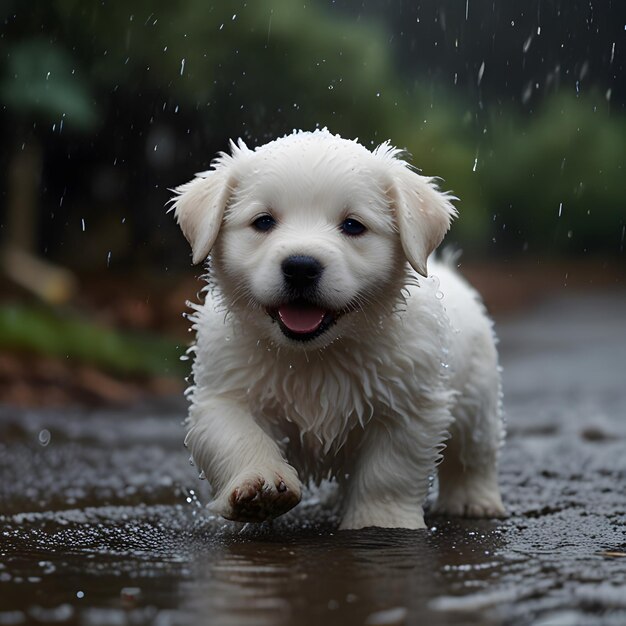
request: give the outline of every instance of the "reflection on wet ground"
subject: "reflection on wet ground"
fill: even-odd
[[[0,412],[0,624],[220,624],[245,625],[457,624],[624,625],[626,619],[626,295],[571,297],[551,301],[527,316],[499,324],[505,379],[509,437],[503,458],[502,481],[510,518],[504,521],[467,521],[428,517],[429,531],[335,531],[331,486],[313,494],[293,512],[269,526],[244,526],[210,518],[201,507],[208,493],[188,463],[181,444],[184,406],[180,401],[126,411],[17,411],[4,406]]]

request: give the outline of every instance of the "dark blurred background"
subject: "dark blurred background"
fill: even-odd
[[[165,207],[173,188],[209,166],[216,153],[240,136],[252,147],[297,129],[324,128],[373,146],[387,139],[411,153],[413,164],[459,196],[460,216],[446,241],[463,249],[462,269],[481,287],[493,311],[515,309],[541,291],[571,285],[623,284],[626,154],[626,3],[609,0],[506,0],[340,1],[314,0],[304,3],[259,0],[210,2],[194,0],[165,2],[3,1],[0,41],[0,126],[3,137],[0,224],[2,263],[0,286],[0,393],[14,402],[62,402],[77,395],[89,399],[126,399],[142,389],[170,392],[187,367],[177,361],[188,341],[181,313],[200,287],[186,243]]]

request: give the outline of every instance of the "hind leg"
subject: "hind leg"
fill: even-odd
[[[439,491],[435,513],[469,517],[502,517],[506,516],[498,483],[498,454],[504,434],[500,405],[500,375],[496,364],[488,372],[481,372],[481,368],[473,368],[475,383],[467,385],[453,411],[455,422],[450,430],[452,435],[444,452],[444,458],[439,467]]]
[[[502,517],[506,515],[499,490],[496,457],[484,458],[477,462],[470,462],[464,461],[464,456],[454,442],[454,435],[445,452],[444,460],[439,467],[439,493],[434,512],[440,514],[477,518],[484,517]]]

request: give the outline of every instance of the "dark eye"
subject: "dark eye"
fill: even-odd
[[[276,224],[276,222],[272,216],[268,214],[264,214],[256,218],[252,223],[252,225],[257,231],[264,232],[268,231],[273,228]]]
[[[362,234],[366,231],[366,227],[362,223],[357,220],[352,218],[348,218],[341,223],[340,228],[343,233],[349,236],[358,236]]]

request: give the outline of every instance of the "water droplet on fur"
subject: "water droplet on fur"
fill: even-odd
[[[198,476],[199,479],[202,480],[206,480],[206,476],[204,470],[202,470]]]
[[[196,465],[195,464],[192,456],[190,456],[189,459],[189,464],[192,466]]]
[[[443,299],[444,295],[443,292],[439,291],[437,291],[435,295],[436,295],[436,298],[440,300]]]

